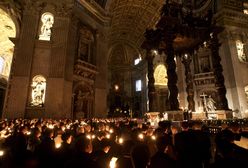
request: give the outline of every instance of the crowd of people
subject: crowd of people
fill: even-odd
[[[0,167],[7,168],[92,168],[209,168],[236,167],[247,166],[246,161],[248,158],[248,148],[235,144],[241,139],[247,137],[247,133],[241,129],[237,123],[223,126],[219,131],[213,134],[209,131],[208,126],[199,121],[188,121],[178,122],[160,121],[156,127],[147,122],[138,119],[120,118],[115,119],[107,119],[75,120],[66,119],[64,120],[40,119],[26,119],[4,120],[0,121]]]

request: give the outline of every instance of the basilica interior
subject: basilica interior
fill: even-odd
[[[0,101],[1,117],[6,118],[75,118],[110,117],[142,117],[149,112],[158,112],[172,119],[176,119],[185,111],[190,112],[195,119],[209,119],[248,118],[248,1],[244,0],[14,0],[0,0]]]

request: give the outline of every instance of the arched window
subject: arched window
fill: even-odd
[[[41,17],[41,25],[39,39],[40,40],[50,41],[51,33],[51,29],[53,26],[54,21],[54,17],[51,13],[48,12],[44,13]]]
[[[4,67],[5,61],[3,57],[0,57],[0,74],[2,75],[4,71]]]
[[[158,65],[155,70],[154,72],[155,84],[156,85],[168,86],[167,85],[168,80],[167,77],[167,71],[165,66],[163,65]]]
[[[31,87],[32,89],[32,95],[31,106],[38,106],[42,107],[44,105],[45,99],[46,84],[46,80],[43,76],[39,75],[38,75],[33,78]]]
[[[248,61],[247,58],[245,51],[245,48],[244,43],[239,40],[237,40],[236,43],[237,52],[239,60],[242,62],[247,62]]]

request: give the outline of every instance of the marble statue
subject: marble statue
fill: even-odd
[[[52,15],[53,14],[47,13],[46,13],[42,15],[41,22],[42,20],[41,32],[39,38],[41,40],[45,40],[49,41],[51,36],[51,29],[53,25],[54,21],[54,19]]]
[[[237,40],[236,42],[236,46],[239,60],[243,62],[246,62],[247,60],[244,50],[244,43],[240,42],[242,41]]]
[[[215,103],[216,103],[210,95],[209,98],[208,98],[206,106],[208,108],[206,108],[208,112],[214,112],[216,110]]]
[[[32,105],[36,106],[43,105],[44,101],[44,97],[45,89],[43,85],[45,85],[41,82],[37,82],[34,86],[33,84],[32,97]]]

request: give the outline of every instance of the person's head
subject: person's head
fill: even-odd
[[[101,140],[100,144],[102,151],[105,151],[103,152],[108,153],[109,149],[110,151],[111,145],[110,140],[109,140],[105,138]]]
[[[33,135],[35,138],[39,138],[41,135],[41,131],[37,128],[36,127],[33,131]]]
[[[233,132],[229,130],[223,130],[220,134],[218,140],[217,139],[216,144],[220,152],[225,156],[226,156],[231,153],[233,148],[232,144],[233,144],[235,138]]]
[[[76,131],[77,129],[77,134],[82,134],[86,131],[84,131],[84,127],[77,127]]]
[[[171,128],[171,133],[174,135],[178,133],[178,127],[174,125],[172,125]]]
[[[101,121],[98,125],[98,130],[101,131],[105,131],[105,124],[102,122]]]
[[[240,126],[238,122],[232,122],[228,128],[230,130],[234,133],[239,133],[240,129]]]
[[[156,140],[156,146],[159,152],[165,152],[167,148],[167,145],[168,147],[170,140],[169,142],[169,137],[167,136],[160,136],[162,137],[158,137]]]
[[[131,152],[131,156],[132,164],[133,164],[135,168],[146,168],[148,164],[150,158],[150,154],[148,146],[144,144],[139,144],[137,145],[133,148]]]
[[[202,128],[202,122],[200,121],[196,121],[194,122],[193,123],[193,127],[192,125],[193,130],[201,130]]]
[[[26,126],[21,126],[19,130],[20,133],[25,134],[27,133],[27,129]]]
[[[164,129],[163,129],[160,127],[158,127],[154,132],[155,136],[158,137],[162,136],[166,133],[164,133]]]
[[[183,121],[181,124],[182,131],[188,131],[189,127],[189,125],[188,121]]]
[[[127,140],[126,142],[125,140],[122,146],[123,153],[126,155],[130,155],[131,151],[135,145],[135,142],[132,140]]]
[[[85,133],[87,133],[91,132],[91,126],[90,125],[86,125],[84,128]]]
[[[44,137],[51,138],[53,138],[54,134],[54,131],[51,129],[47,129],[49,128],[45,129],[44,133]]]
[[[93,150],[92,143],[91,139],[89,139],[86,137],[82,135],[83,136],[78,137],[78,139],[76,141],[75,145],[75,149],[77,153],[83,153],[81,152],[88,153],[92,153]]]
[[[67,131],[68,132],[63,133],[61,139],[62,137],[63,142],[66,142],[67,144],[71,144],[72,138],[72,134],[71,133]]]

